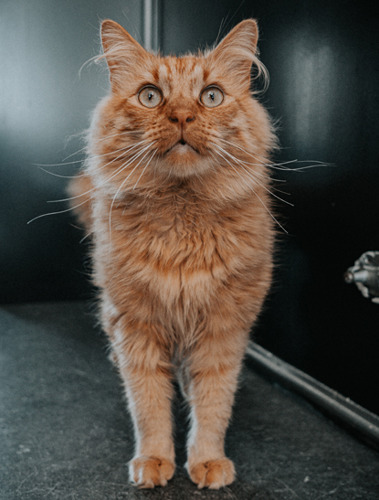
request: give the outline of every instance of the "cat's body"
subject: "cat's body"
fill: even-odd
[[[239,372],[250,330],[260,310],[271,281],[273,239],[273,224],[269,211],[267,161],[275,141],[266,112],[249,93],[250,68],[255,59],[257,33],[255,21],[249,20],[240,24],[211,52],[206,55],[162,58],[147,53],[116,23],[105,21],[102,27],[103,44],[111,75],[112,93],[97,107],[88,142],[88,158],[84,172],[71,186],[71,194],[88,200],[80,206],[79,217],[93,236],[94,280],[100,290],[102,323],[110,339],[114,358],[124,383],[136,436],[136,452],[130,466],[131,479],[141,487],[164,485],[174,474],[171,405],[173,390],[172,381],[177,377],[188,400],[191,414],[191,429],[188,441],[188,471],[193,481],[202,487],[218,488],[234,481],[234,465],[224,456],[224,438],[230,415]]]

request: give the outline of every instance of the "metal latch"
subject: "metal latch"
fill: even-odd
[[[358,288],[364,297],[370,299],[372,302],[379,303],[379,251],[367,251],[357,260],[355,261],[354,265],[347,270],[344,276],[346,283],[355,283]]]

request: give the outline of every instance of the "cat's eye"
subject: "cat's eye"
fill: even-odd
[[[209,87],[205,88],[202,92],[200,96],[200,100],[204,106],[209,107],[216,107],[220,105],[223,101],[224,99],[224,94],[218,87],[212,86]]]
[[[162,94],[160,90],[156,87],[152,86],[144,86],[140,91],[138,95],[139,102],[144,106],[149,108],[153,108],[157,106],[161,103],[162,99]]]

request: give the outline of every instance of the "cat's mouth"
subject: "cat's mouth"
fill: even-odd
[[[198,150],[197,149],[182,138],[179,140],[172,146],[166,150],[165,154],[167,154],[171,152],[182,154],[189,152],[194,152],[200,154]]]
[[[159,168],[163,170],[167,167],[170,176],[181,178],[186,178],[194,174],[199,175],[206,172],[209,169],[210,165],[209,157],[182,137],[174,139],[174,140],[171,146],[166,149],[162,154],[162,161]]]

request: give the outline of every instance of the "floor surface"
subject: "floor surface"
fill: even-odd
[[[190,481],[183,467],[185,456],[186,409],[179,400],[176,404],[177,426],[177,473],[167,487],[140,491],[128,483],[127,464],[133,453],[132,429],[118,375],[107,358],[106,345],[87,303],[71,302],[4,306],[0,308],[0,500],[74,499],[79,500],[158,499],[235,499],[239,500],[300,499],[379,500],[379,455],[328,420],[299,398],[264,379],[249,368],[244,369],[226,442],[227,455],[234,460],[238,476],[235,483],[221,491],[199,490]]]

